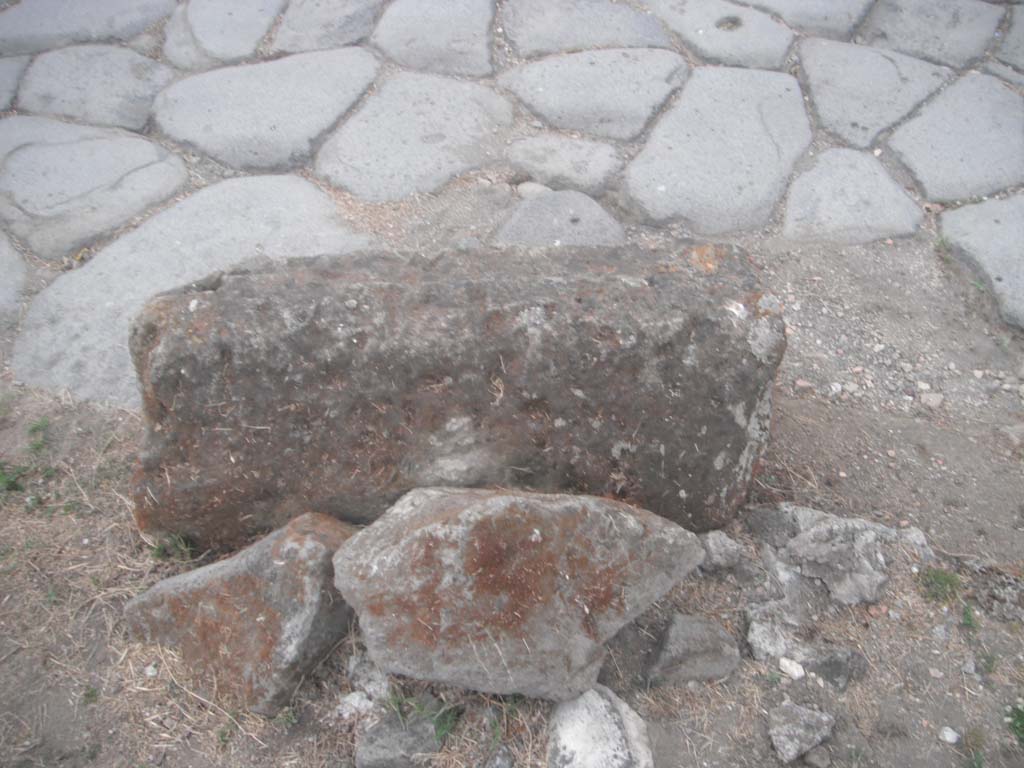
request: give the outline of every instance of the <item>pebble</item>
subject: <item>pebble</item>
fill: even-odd
[[[798,389],[810,389],[814,387],[813,383],[804,379],[797,379],[795,382],[795,387]]]
[[[805,670],[801,664],[789,658],[783,657],[779,659],[779,667],[781,671],[789,677],[794,680],[802,679],[805,675]]]
[[[957,744],[960,740],[960,734],[949,726],[945,726],[940,730],[939,735],[940,740],[948,744]]]
[[[926,392],[919,397],[923,405],[934,410],[940,408],[944,401],[944,396],[938,393]]]

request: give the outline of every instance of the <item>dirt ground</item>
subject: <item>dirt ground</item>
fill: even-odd
[[[755,500],[792,500],[833,513],[921,527],[960,586],[947,598],[932,601],[909,562],[895,565],[886,601],[879,607],[838,611],[821,623],[820,632],[858,647],[870,663],[868,674],[840,695],[807,679],[791,683],[748,657],[728,683],[623,693],[649,723],[659,768],[777,765],[767,741],[766,710],[786,697],[835,710],[839,719],[829,747],[833,765],[921,768],[1021,768],[1024,751],[1004,719],[1007,707],[1024,695],[1024,602],[1024,546],[1024,336],[1001,323],[985,286],[942,247],[931,226],[912,239],[843,248],[790,248],[770,236],[742,241],[764,272],[765,282],[785,303],[790,345],[777,382],[772,440],[753,488]],[[347,685],[344,672],[349,643],[338,648],[303,686],[289,710],[271,722],[239,712],[191,680],[171,650],[130,644],[120,617],[125,600],[159,579],[205,561],[142,538],[133,526],[126,492],[141,424],[139,415],[22,388],[4,364],[0,383],[0,692],[0,766],[236,767],[350,765],[352,735],[331,714]],[[545,703],[439,691],[465,712],[433,764],[447,768],[481,765],[497,740],[508,742],[522,766],[543,766]],[[467,182],[440,203],[387,212],[379,232],[395,226],[394,244],[412,246],[479,236],[479,227],[507,204],[507,187],[498,180],[484,194]],[[741,601],[748,585],[736,576],[715,576],[688,583],[663,603],[714,616],[743,639]],[[937,730],[947,724],[965,737],[956,747],[939,742]],[[665,235],[633,226],[630,239],[657,244]],[[38,263],[33,280],[37,289],[56,274]],[[11,334],[8,328],[0,352],[6,360]]]

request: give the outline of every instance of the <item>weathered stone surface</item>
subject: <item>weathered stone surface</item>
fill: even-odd
[[[511,0],[503,6],[502,25],[506,36],[520,55],[528,57],[557,52],[594,48],[667,47],[671,42],[655,16],[639,11],[627,5],[606,0]]]
[[[18,87],[19,80],[30,59],[27,55],[0,59],[0,110],[5,110],[10,107]]]
[[[547,753],[547,768],[655,768],[646,725],[638,714],[606,687],[598,685],[575,699],[560,704],[553,709],[549,721],[549,739]]]
[[[414,768],[423,764],[423,757],[439,752],[440,746],[436,739],[434,719],[441,711],[441,703],[429,695],[424,694],[416,698],[409,712],[391,712],[356,737],[355,754],[355,768]]]
[[[365,246],[370,240],[353,234],[337,212],[332,200],[309,182],[290,176],[273,176],[229,180],[204,188],[170,209],[162,211],[99,252],[85,266],[61,276],[34,299],[15,347],[12,363],[18,377],[34,386],[69,390],[74,396],[136,407],[139,402],[138,388],[126,347],[130,320],[153,294],[194,281],[254,256],[280,260],[296,254],[341,253]],[[0,148],[3,144],[3,126],[0,122]]]
[[[566,190],[557,192],[549,192],[524,199],[514,208],[508,218],[499,228],[493,238],[495,245],[552,246],[620,245],[625,243],[625,234],[621,224],[591,198],[577,191]]]
[[[987,60],[983,66],[984,72],[998,77],[1010,83],[1024,88],[1024,74],[1015,69],[996,60]]]
[[[649,49],[610,49],[553,56],[509,70],[498,79],[501,85],[511,90],[532,110],[554,126],[619,139],[632,139],[642,132],[647,122],[673,91],[681,85],[687,76],[688,68],[682,57],[670,51]]]
[[[273,40],[272,50],[286,52],[299,52],[337,48],[359,42],[369,36],[372,31],[378,15],[384,4],[384,0],[291,0]]]
[[[847,38],[871,6],[873,0],[753,0],[752,5],[776,14],[791,26],[807,34],[830,37]]]
[[[487,87],[432,75],[401,73],[386,81],[358,112],[350,118],[328,139],[316,157],[316,174],[362,198],[376,202],[400,199],[418,193],[432,193],[456,175],[480,166],[496,150],[497,134],[512,122],[512,109],[509,102]]]
[[[252,55],[273,24],[275,18],[285,7],[287,0],[188,0],[186,21],[199,50],[205,55],[222,62],[233,62]]]
[[[66,48],[37,56],[25,73],[18,95],[18,109],[69,117],[90,123],[140,129],[146,124],[153,97],[175,77],[172,69],[124,47],[105,45],[86,45]]]
[[[1024,182],[1024,99],[996,79],[986,75],[968,74],[939,95],[914,118],[895,132],[888,142],[921,182],[928,199],[946,201],[987,194]]]
[[[820,155],[813,168],[795,179],[790,188],[783,227],[783,236],[794,240],[857,244],[883,238],[914,234],[923,217],[921,209],[886,172],[881,163],[873,155],[849,149],[828,149]]]
[[[189,70],[200,70],[209,69],[222,63],[203,50],[199,45],[192,31],[188,18],[188,2],[177,6],[165,25],[163,51],[164,57],[172,64],[180,69]]]
[[[700,539],[706,555],[702,568],[706,570],[732,568],[738,565],[742,557],[743,549],[740,544],[735,541],[721,531],[711,531],[701,535]]]
[[[722,680],[732,674],[739,664],[739,652],[736,640],[719,625],[702,617],[675,613],[671,619],[648,674],[649,681],[655,685],[683,685],[690,680]]]
[[[594,686],[605,652],[603,643],[691,572],[704,556],[695,535],[644,510],[597,497],[436,488],[409,492],[380,518],[339,549],[334,559],[336,586],[357,614],[369,654],[387,672],[499,694],[520,694],[565,702]]]
[[[105,0],[101,3],[87,3],[80,0],[23,0],[0,12],[0,55],[37,52],[74,43],[115,39],[126,40],[142,32],[145,28],[170,14],[175,6],[175,0]]]
[[[372,520],[405,491],[428,485],[525,487],[540,490],[573,490],[624,497],[696,530],[719,527],[733,517],[767,436],[772,380],[785,345],[778,308],[749,270],[744,253],[724,247],[704,246],[663,252],[615,249],[487,250],[448,253],[426,260],[419,255],[373,254],[225,278],[215,291],[169,294],[154,300],[138,319],[131,344],[142,383],[149,428],[136,495],[143,527],[183,533],[206,545],[229,545],[254,532],[274,527],[299,509],[327,512],[352,521]],[[237,402],[240,408],[214,411],[206,403]]]
[[[378,70],[376,58],[364,49],[348,48],[339,50],[297,54],[265,63],[224,68],[183,79],[160,93],[154,104],[154,117],[159,128],[174,139],[191,144],[220,161],[237,168],[279,168],[301,163],[309,157],[314,139],[326,131],[349,109],[371,84]]]
[[[961,67],[984,53],[1002,18],[1004,11],[1001,7],[977,0],[880,0],[875,6],[861,32],[861,36],[872,45],[896,50],[950,66]]]
[[[0,281],[0,322],[6,322],[16,315],[21,299],[21,292],[24,286],[26,271],[24,262],[20,254],[14,247],[6,235],[0,233],[0,273],[3,277]]]
[[[442,2],[423,2],[419,0],[393,0],[378,23],[372,39],[389,57],[404,67],[454,75],[483,76],[493,72],[490,57],[490,29],[494,14],[494,0],[446,0]]]
[[[550,133],[514,141],[507,150],[507,157],[515,168],[530,175],[532,179],[553,188],[570,188],[593,194],[601,191],[611,177],[621,169],[623,162],[615,148],[608,144],[582,139],[576,139]]]
[[[1024,261],[1021,250],[1024,239],[1024,193],[1019,193],[1004,200],[991,200],[943,213],[941,221],[943,234],[954,247],[954,252],[983,274],[998,302],[1002,315],[1006,321],[1024,329]]]
[[[722,0],[654,0],[648,4],[687,44],[707,60],[729,65],[776,69],[782,67],[794,36],[788,28],[763,12]]]
[[[0,216],[16,236],[23,239],[32,251],[43,258],[60,258],[83,246],[98,236],[117,228],[171,195],[185,183],[187,175],[182,161],[160,145],[121,131],[86,128],[44,119],[15,117],[0,122],[0,145],[8,144],[12,151],[0,153]]]
[[[656,125],[646,146],[627,168],[624,185],[629,196],[645,215],[657,221],[684,219],[696,232],[712,234],[763,226],[783,192],[795,162],[810,143],[811,135],[797,80],[786,74],[719,67],[696,69],[677,103]]]
[[[996,51],[996,57],[1005,63],[1014,67],[1018,70],[1024,71],[1024,9],[1018,7],[1012,11],[1012,18],[1010,26]]]
[[[333,587],[332,555],[356,530],[344,523],[322,515],[306,514],[228,559],[166,579],[125,605],[125,618],[135,639],[175,646],[189,666],[217,684],[210,687],[219,694],[236,698],[260,714],[272,715],[289,700],[302,678],[346,635],[353,613]]]
[[[815,109],[823,126],[854,146],[867,148],[882,131],[899,121],[955,74],[951,70],[897,53],[865,46],[819,39],[806,39],[800,43],[800,60],[809,85]]]
[[[835,722],[834,718],[829,714],[797,705],[789,701],[769,711],[769,733],[773,746],[783,763],[790,763],[820,744],[830,736]]]

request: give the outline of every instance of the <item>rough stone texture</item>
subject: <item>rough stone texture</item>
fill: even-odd
[[[591,194],[600,193],[611,177],[621,169],[623,161],[614,147],[605,143],[566,137],[558,134],[550,133],[514,141],[507,149],[507,156],[513,167],[530,175],[532,179],[553,188],[572,188]]]
[[[788,28],[763,12],[722,0],[654,0],[648,3],[684,41],[687,45],[709,61],[730,65],[777,69],[783,65],[794,35]]]
[[[372,39],[392,60],[405,67],[452,75],[483,76],[493,72],[490,57],[490,29],[494,14],[494,0],[446,0],[442,2],[424,2],[420,0],[393,0],[378,23]]]
[[[1024,254],[1021,249],[1024,242],[1024,192],[1003,200],[991,200],[943,213],[941,221],[943,235],[953,246],[955,253],[983,274],[998,302],[1003,319],[1024,329]]]
[[[31,145],[52,145],[69,144],[90,139],[108,138],[113,135],[122,136],[130,136],[126,133],[103,128],[79,125],[41,117],[16,115],[0,120],[0,163],[15,150]]]
[[[949,201],[991,193],[1024,182],[1024,99],[996,79],[986,75],[968,74],[939,95],[913,119],[899,128],[888,142],[920,181],[928,198],[932,200]]]
[[[0,12],[0,55],[32,53],[75,43],[114,39],[126,40],[140,33],[147,27],[171,13],[175,6],[175,0],[105,0],[99,3],[82,2],[82,0],[23,0]]]
[[[228,559],[166,579],[128,603],[124,612],[130,631],[136,639],[175,646],[190,667],[216,683],[216,693],[236,698],[260,714],[272,715],[285,705],[304,676],[346,635],[353,613],[333,587],[332,554],[356,531],[349,525],[323,515],[307,514]]]
[[[670,39],[655,17],[611,0],[510,0],[503,7],[502,26],[506,36],[520,55],[528,57],[557,52],[594,48],[665,47],[670,46]]]
[[[594,686],[605,653],[604,642],[677,584],[699,564],[704,555],[695,535],[643,509],[596,497],[435,488],[412,491],[338,550],[334,560],[336,586],[357,614],[369,654],[380,667],[391,673],[498,694],[520,694],[565,702]]]
[[[188,0],[186,21],[200,52],[221,62],[232,62],[252,55],[272,25],[276,16],[284,10],[287,0]]]
[[[858,45],[819,39],[805,39],[800,45],[801,64],[809,85],[815,109],[823,127],[857,147],[868,147],[882,131],[899,121],[954,75],[951,70],[897,53]]]
[[[499,228],[493,238],[495,245],[550,246],[620,245],[625,243],[625,233],[621,225],[594,200],[578,191],[567,190],[556,192],[548,192],[524,199],[512,211],[508,218]]]
[[[91,129],[44,119],[15,117],[0,123],[0,138],[7,131],[13,137],[32,127],[38,131],[34,136],[24,134],[9,153],[0,153],[0,216],[15,235],[22,239],[35,254],[43,258],[54,259],[66,256],[99,236],[120,226],[170,196],[186,182],[187,176],[183,162],[161,146],[134,135],[115,130]]]
[[[791,76],[779,73],[722,68],[698,68],[685,87],[678,103],[657,123],[644,150],[628,166],[625,177],[626,193],[647,216],[659,222],[682,218],[698,233],[713,234],[762,226],[770,217],[773,207],[783,193],[794,164],[810,143],[811,135],[798,84]]]
[[[997,29],[1004,12],[1004,8],[977,0],[878,0],[861,32],[863,39],[874,46],[892,49],[947,65],[961,67],[984,53]]]
[[[8,321],[16,315],[21,299],[21,292],[24,286],[26,272],[25,265],[20,253],[16,250],[6,235],[0,233],[0,280],[0,322]]]
[[[379,253],[225,278],[214,291],[169,294],[154,300],[136,321],[131,345],[142,384],[148,429],[136,497],[143,528],[179,532],[206,545],[230,545],[252,532],[270,529],[300,509],[327,512],[352,521],[372,520],[405,491],[427,485],[493,486],[580,491],[624,497],[693,529],[719,528],[735,515],[767,435],[771,387],[785,344],[776,300],[763,294],[741,250],[701,245],[662,252],[626,249],[476,250],[431,256]],[[239,408],[213,411],[206,403],[238,402]]]
[[[31,58],[27,56],[0,58],[0,110],[5,110],[10,107],[18,87],[19,80]]]
[[[333,201],[311,184],[295,177],[275,176],[234,179],[211,185],[171,208],[157,214],[95,255],[86,265],[59,278],[35,298],[16,342],[12,361],[17,377],[33,385],[61,390],[66,387],[77,398],[103,400],[127,406],[138,406],[139,396],[126,345],[130,320],[153,294],[188,283],[257,255],[278,260],[297,254],[342,253],[368,244],[368,238],[353,235],[338,215]],[[4,143],[0,122],[0,147]]]
[[[807,34],[819,35],[827,37],[847,38],[866,13],[874,0],[753,0],[752,5],[776,14],[791,26]]]
[[[649,119],[674,90],[682,84],[688,72],[687,63],[678,55],[669,51],[649,49],[610,49],[553,56],[509,70],[499,77],[500,84],[514,92],[529,108],[554,126],[617,139],[632,139],[642,132]]]
[[[813,168],[795,179],[790,188],[783,227],[783,236],[794,240],[857,244],[888,237],[910,235],[915,232],[923,217],[921,209],[886,172],[881,163],[873,155],[849,149],[828,149],[819,156]]]
[[[655,685],[683,685],[690,680],[721,680],[728,677],[738,667],[740,658],[737,644],[734,638],[719,625],[702,617],[675,613],[671,620],[648,673],[648,680]]]
[[[188,3],[177,6],[165,26],[165,37],[163,47],[163,53],[166,59],[176,67],[187,70],[198,70],[209,69],[220,64],[218,60],[202,50],[193,33],[188,18]]]
[[[297,52],[338,48],[359,42],[369,36],[373,29],[377,16],[384,4],[384,0],[291,0],[273,40],[272,49],[279,52]]]
[[[90,123],[140,129],[146,124],[153,97],[175,77],[172,69],[126,48],[106,45],[87,45],[66,48],[37,56],[25,73],[18,95],[18,108],[34,112],[64,116]]]
[[[220,161],[237,168],[280,168],[300,163],[309,158],[313,141],[332,126],[356,101],[372,83],[378,69],[376,58],[364,49],[350,48],[341,50],[295,54],[271,62],[218,69],[181,80],[159,94],[154,105],[154,117],[159,128],[174,139],[191,144]]]
[[[995,54],[1001,61],[1014,67],[1018,70],[1024,71],[1024,8],[1018,7],[1012,11],[1012,18],[1010,26],[998,47]]]
[[[439,751],[440,746],[436,740],[434,719],[441,710],[441,703],[427,694],[418,696],[411,711],[400,714],[392,711],[356,737],[355,752],[355,768],[413,768],[423,765],[423,758]]]
[[[729,569],[737,566],[741,560],[743,549],[739,544],[721,531],[711,531],[701,535],[700,539],[706,555],[702,568],[706,570],[721,569]]]
[[[835,722],[834,718],[828,714],[787,702],[773,708],[769,713],[769,735],[776,751],[783,763],[790,763],[820,744],[830,736]]]
[[[553,709],[548,724],[547,768],[655,768],[646,725],[638,714],[606,687],[597,686],[571,701],[563,702]]]
[[[316,174],[368,201],[382,202],[435,191],[456,175],[480,166],[494,151],[498,137],[492,136],[512,123],[512,109],[510,103],[487,87],[432,75],[402,73],[386,81],[356,114],[350,118],[328,139],[316,157]]]

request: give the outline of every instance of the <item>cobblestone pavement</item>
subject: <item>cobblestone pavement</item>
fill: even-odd
[[[1007,323],[1024,326],[1024,5],[976,0],[621,0],[450,0],[253,0],[103,0],[20,0],[0,12],[0,216],[7,236],[0,235],[0,313],[21,323],[12,358],[15,376],[29,384],[132,406],[137,401],[126,349],[127,322],[148,297],[253,256],[272,258],[346,251],[371,245],[468,247],[475,243],[619,243],[671,232],[703,238],[770,235],[791,243],[846,245],[913,236],[928,215],[937,218],[936,238],[979,270]]]

